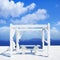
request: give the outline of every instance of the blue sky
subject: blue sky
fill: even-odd
[[[0,40],[9,40],[9,33],[10,29],[9,31],[10,23],[15,24],[45,24],[50,23],[51,27],[51,39],[58,40],[60,40],[60,0],[0,0]],[[25,36],[26,38],[28,34],[29,34],[31,35],[27,38],[33,38],[33,36],[38,37],[39,37],[39,32],[36,32],[36,34],[33,32],[30,33],[28,31],[27,35],[25,32]],[[34,34],[30,34],[32,33],[34,33]]]

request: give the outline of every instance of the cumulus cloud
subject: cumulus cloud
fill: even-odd
[[[21,39],[26,40],[32,39],[35,38],[41,38],[41,32],[39,31],[23,31],[22,33],[21,31],[22,37]],[[4,26],[5,27],[0,27],[0,39],[3,40],[9,40],[10,34],[10,27]],[[4,37],[4,38],[3,39],[3,37]]]
[[[38,9],[37,11],[32,13],[33,14],[28,14],[24,16],[19,20],[20,19],[12,20],[11,21],[12,23],[17,24],[32,24],[36,23],[41,20],[44,20],[49,17],[46,10],[44,9]]]
[[[35,7],[35,3],[33,3],[25,7],[24,8],[24,3],[23,2],[19,2],[15,3],[14,1],[4,0],[0,0],[0,17],[5,17],[3,18],[12,17],[18,17],[22,14],[28,12],[26,11],[33,10]]]
[[[52,27],[51,32],[51,39],[55,39],[54,40],[58,39],[59,41],[60,37],[60,32],[56,27]]]
[[[21,32],[22,36],[22,38],[20,39],[27,40],[35,38],[40,38],[41,40],[42,36],[42,32],[38,31],[23,31],[25,32]],[[5,27],[0,27],[0,39],[3,40],[9,40],[10,34],[10,27],[4,26]],[[51,39],[55,40],[59,40],[60,38],[60,32],[59,31],[56,27],[52,27],[51,32]],[[3,37],[4,35],[4,39]]]
[[[6,26],[2,27],[0,27],[0,40],[9,40],[10,34],[10,28]]]
[[[36,38],[41,39],[42,37],[41,33],[42,35],[41,31],[26,31],[22,32],[22,39],[24,40],[35,39]],[[28,37],[27,38],[27,36],[28,36]]]
[[[13,21],[13,18],[18,17],[22,16],[21,15],[26,13],[34,9],[36,4],[34,3],[29,4],[31,5],[26,6],[25,7],[23,2],[19,2],[15,3],[14,1],[4,0],[0,0],[0,18],[3,17],[4,18],[8,18],[12,20],[10,21],[15,24],[15,23],[20,24],[30,24],[37,23],[37,21],[46,19],[48,17],[47,10],[45,9],[39,9],[36,11],[30,14],[26,14],[26,15],[21,17],[21,19],[14,19]],[[9,17],[10,17],[11,18],[9,18]]]
[[[6,20],[2,20],[1,18],[0,23],[1,24],[6,24],[7,23]]]
[[[30,5],[26,7],[27,9],[32,10],[35,8],[35,3],[34,3],[30,4]]]
[[[47,19],[49,17],[46,9],[38,9],[34,12],[32,13],[28,13],[26,12],[30,11],[34,9],[36,4],[34,3],[29,4],[31,5],[26,6],[25,7],[23,2],[19,2],[15,3],[14,1],[4,0],[0,0],[0,18],[3,17],[4,18],[8,18],[8,20],[10,16],[11,17],[10,20],[11,18],[11,23],[16,24],[33,24],[38,23],[38,21]],[[36,31],[32,32],[34,31],[30,31],[28,32],[23,33],[24,38],[23,36],[24,40],[26,37],[27,39],[34,38],[40,38],[40,34],[41,35],[39,30],[38,32]],[[5,27],[0,27],[0,33],[1,39],[7,39],[9,38],[6,36],[9,36],[9,27],[3,26]],[[26,15],[21,17],[21,19],[16,19],[12,20],[14,19],[12,18],[19,17],[23,14],[24,14],[27,13]],[[6,21],[1,20],[0,23],[1,24],[6,23]],[[4,35],[4,38],[3,37]],[[27,36],[28,36],[28,37],[27,38]]]
[[[4,27],[0,27],[0,32],[4,32],[11,29],[8,28],[10,27],[5,26]]]

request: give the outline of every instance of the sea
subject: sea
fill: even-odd
[[[42,47],[42,40],[40,39],[31,39],[27,40],[21,40],[19,41],[19,45],[41,45]],[[10,46],[10,40],[0,40],[0,46]],[[51,38],[50,43],[51,46],[55,46],[58,45],[56,46],[60,45],[60,40],[52,40]],[[45,43],[43,44],[47,45],[49,44]],[[15,39],[14,42],[16,43]]]

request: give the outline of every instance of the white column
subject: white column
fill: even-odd
[[[48,54],[49,56],[49,52],[50,44],[50,24],[48,22],[48,29],[47,34],[48,46]]]
[[[16,49],[17,53],[19,49],[19,45],[18,42],[19,44],[18,37],[18,30],[16,30]]]
[[[19,50],[19,41],[21,38],[21,33],[17,28],[16,33],[16,42],[17,48],[16,49],[18,53]]]
[[[12,41],[13,39],[11,35],[12,35],[12,24],[10,24],[10,56],[12,56]]]
[[[13,45],[13,38],[15,31],[13,28],[13,26],[14,25],[10,24],[10,54],[12,57]]]
[[[44,30],[42,30],[42,41],[43,45],[42,46],[44,51]]]
[[[12,44],[12,40],[13,40],[11,36],[11,33],[10,35],[10,56],[12,56],[12,50],[13,52]]]
[[[12,36],[12,25],[10,23],[10,56],[12,56],[12,39],[13,41],[11,34]]]
[[[48,22],[48,45],[50,48],[50,24]]]

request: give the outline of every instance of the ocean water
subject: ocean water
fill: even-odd
[[[18,43],[21,45],[41,45],[42,47],[42,43],[41,39],[33,39],[29,40],[22,40]],[[10,44],[9,40],[3,41],[5,40],[0,40],[0,46],[10,46]],[[60,40],[50,40],[51,47],[52,45],[56,46],[54,45],[60,45]],[[46,42],[45,45],[47,45]]]

